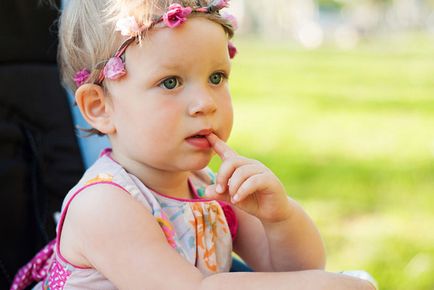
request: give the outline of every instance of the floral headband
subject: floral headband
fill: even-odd
[[[199,13],[218,13],[220,10],[229,6],[229,0],[213,0],[209,6],[196,8],[186,7],[176,3],[169,6],[167,12],[154,21],[147,27],[143,25],[139,25],[134,17],[130,16],[117,20],[115,31],[119,31],[124,36],[128,37],[121,45],[111,58],[106,62],[100,72],[95,84],[101,85],[104,79],[116,80],[126,75],[127,72],[125,68],[124,58],[124,54],[129,45],[135,41],[141,42],[142,34],[144,31],[149,30],[157,24],[163,22],[167,27],[172,28],[179,26],[186,21],[188,16],[194,12]],[[75,74],[73,80],[78,87],[87,82],[91,73],[88,69],[82,69]],[[234,16],[227,14],[220,15],[229,22],[235,31],[237,28],[237,22]],[[237,51],[236,47],[229,41],[228,50],[231,60],[236,55]]]

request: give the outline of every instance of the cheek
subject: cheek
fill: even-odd
[[[233,109],[231,99],[229,95],[228,98],[225,98],[221,105],[222,111],[222,124],[224,128],[224,136],[221,136],[226,142],[229,137],[232,130],[233,122]]]
[[[226,117],[226,122],[227,134],[227,138],[225,139],[228,139],[232,130],[233,124],[233,112],[231,108],[230,113],[228,110],[228,113]]]
[[[184,115],[184,110],[182,106],[172,101],[173,102],[162,102],[156,106],[149,108],[148,112],[147,125],[154,135],[158,135],[158,139],[162,142],[168,141],[173,137],[174,133],[179,132],[179,127],[184,123],[182,119]]]

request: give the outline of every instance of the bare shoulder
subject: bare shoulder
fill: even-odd
[[[64,225],[62,233],[61,250],[65,250],[64,257],[68,250],[72,250],[73,257],[77,258],[84,266],[89,266],[96,269],[111,281],[119,288],[140,289],[144,284],[151,285],[150,289],[172,289],[177,286],[171,284],[175,281],[184,281],[189,286],[201,279],[201,274],[194,266],[190,264],[169,245],[157,221],[145,206],[136,200],[123,190],[113,185],[101,184],[84,189],[71,203]],[[164,279],[168,271],[173,272],[180,279],[170,280]],[[186,275],[192,279],[185,279]]]
[[[109,184],[95,184],[97,185],[90,186],[81,191],[72,201],[68,210],[67,216],[72,223],[78,222],[88,224],[92,224],[104,221],[108,221],[116,211],[124,211],[137,210],[142,211],[146,209],[132,198],[129,193],[119,187]]]
[[[116,228],[118,223],[114,221],[121,221],[121,219],[131,219],[140,218],[146,214],[146,209],[131,197],[129,193],[118,187],[108,184],[98,184],[86,188],[79,193],[72,200],[66,214],[61,233],[60,249],[63,256],[74,265],[85,267],[93,267],[84,253],[85,249],[94,243],[98,243],[100,239],[106,239],[107,235],[111,235]]]

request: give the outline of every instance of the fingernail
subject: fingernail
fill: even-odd
[[[223,193],[223,188],[219,183],[216,188],[216,192],[219,193]]]
[[[235,203],[239,201],[240,200],[240,196],[237,194],[235,194],[232,198],[233,202],[235,202]]]

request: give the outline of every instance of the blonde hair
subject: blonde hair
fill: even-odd
[[[69,0],[60,18],[59,37],[59,61],[62,80],[66,86],[75,91],[77,87],[73,79],[75,74],[79,71],[85,69],[89,70],[91,74],[87,82],[91,83],[95,82],[103,65],[113,54],[117,50],[123,39],[119,33],[115,32],[115,25],[117,20],[122,17],[129,16],[134,16],[138,22],[148,26],[155,18],[163,14],[167,7],[174,3],[178,3],[186,7],[205,7],[216,0]],[[197,16],[205,17],[222,25],[230,39],[233,34],[233,28],[230,22],[215,13],[198,13]]]

